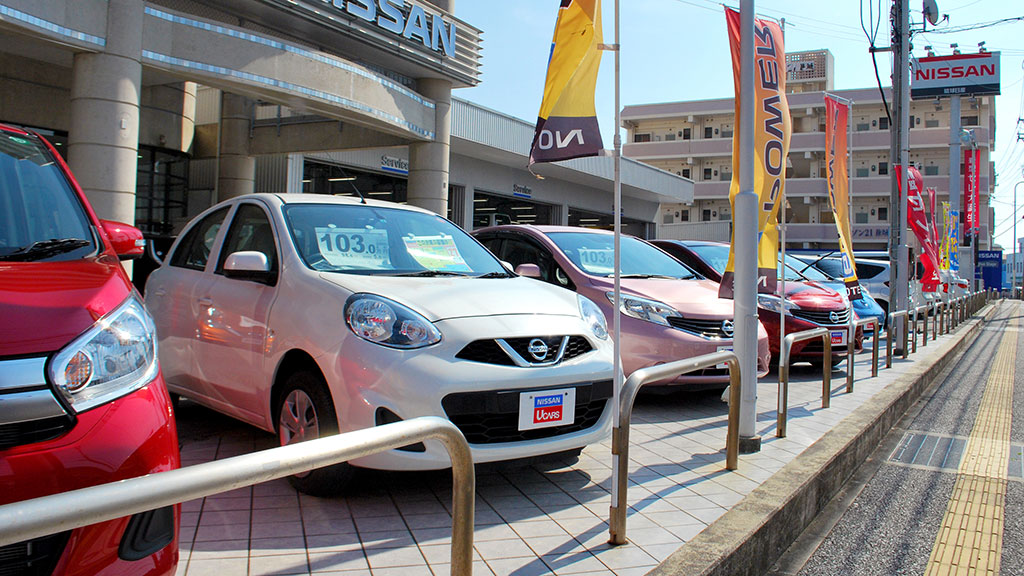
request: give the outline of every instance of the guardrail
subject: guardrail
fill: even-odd
[[[776,436],[782,438],[786,436],[786,426],[788,414],[789,363],[791,357],[790,353],[793,343],[822,338],[824,350],[822,369],[822,408],[828,408],[830,403],[831,389],[831,374],[832,368],[831,361],[832,355],[831,336],[829,328],[820,327],[809,330],[788,334],[784,339],[782,344],[784,353],[782,356],[787,362],[780,362]]]
[[[902,343],[902,358],[907,360],[909,352],[908,347],[908,342],[910,323],[908,310],[893,311],[889,313],[888,327],[887,332],[887,345],[886,368],[891,368],[892,364],[893,350],[895,334],[895,322],[897,318],[903,318]]]
[[[879,364],[879,341],[881,329],[877,319],[875,318],[856,319],[849,329],[851,344],[854,339],[857,327],[874,325],[874,336],[872,339],[872,377],[878,376]],[[852,345],[848,347],[847,365],[847,392],[850,393],[854,391],[854,374],[855,358]]]
[[[726,363],[729,373],[730,383],[729,412],[726,445],[726,469],[737,470],[739,447],[739,416],[741,397],[741,383],[738,357],[732,351],[722,351],[692,358],[640,369],[634,372],[628,377],[621,390],[619,420],[613,430],[612,444],[613,470],[612,501],[609,520],[609,543],[615,545],[626,544],[627,497],[629,462],[629,432],[631,416],[636,396],[641,387],[649,383],[676,377],[689,372]]]
[[[473,534],[475,497],[475,473],[469,446],[461,432],[450,421],[436,417],[422,417],[386,425],[322,438],[173,470],[0,506],[0,547],[31,539],[268,481],[431,439],[440,440],[450,455],[453,475],[451,562],[451,575],[468,576],[472,573]]]

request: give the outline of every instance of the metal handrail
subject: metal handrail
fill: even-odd
[[[472,574],[473,535],[475,496],[475,473],[470,448],[462,433],[450,421],[437,417],[422,417],[322,438],[234,457],[0,506],[0,547],[35,538],[264,482],[397,448],[428,439],[437,439],[443,444],[451,459],[453,476],[451,562],[451,575],[467,576]]]
[[[939,330],[940,316],[940,308],[941,302],[936,301],[931,304],[932,313],[933,317],[932,338],[933,342],[937,340]]]
[[[726,469],[735,471],[738,467],[739,439],[739,415],[741,399],[741,382],[738,356],[733,351],[722,351],[640,369],[633,372],[625,382],[621,391],[619,419],[613,431],[612,441],[613,471],[612,500],[609,519],[609,543],[615,545],[626,544],[627,495],[629,464],[629,434],[631,415],[636,396],[640,388],[647,384],[675,377],[697,370],[725,363],[728,367],[730,382],[729,410],[726,445]]]
[[[893,311],[889,313],[888,329],[887,336],[887,345],[886,368],[891,368],[892,364],[893,348],[893,342],[895,335],[895,321],[898,317],[903,319],[903,335],[902,358],[907,360],[909,351],[908,348],[908,334],[910,326],[909,314],[908,310]]]
[[[856,327],[874,325],[874,336],[872,339],[872,377],[878,377],[879,351],[879,347],[880,327],[877,318],[866,318],[862,319],[856,319],[850,328],[850,336],[851,342],[855,335]],[[853,354],[848,354],[847,387],[847,392],[852,393],[854,389],[854,369],[855,359]]]
[[[793,343],[822,338],[824,350],[822,366],[822,408],[828,408],[830,403],[831,387],[831,359],[832,355],[831,334],[828,328],[820,327],[786,335],[782,343],[786,362],[780,362],[780,367],[777,416],[777,437],[782,438],[786,436],[786,428],[788,413],[789,363],[791,359],[790,351]]]

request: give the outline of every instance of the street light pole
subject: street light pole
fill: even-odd
[[[1013,257],[1011,265],[1011,276],[1012,280],[1011,287],[1011,298],[1013,298],[1016,292],[1017,282],[1017,277],[1016,270],[1018,255],[1018,242],[1016,230],[1017,218],[1017,189],[1020,184],[1024,183],[1024,179],[1015,184],[1014,189],[1013,211],[1012,215],[1013,221]]]

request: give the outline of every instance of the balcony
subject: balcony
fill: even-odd
[[[825,178],[789,178],[786,183],[785,194],[789,198],[810,197],[827,198],[827,183]],[[891,191],[891,181],[888,175],[863,178],[853,178],[852,193],[855,197],[872,196],[889,196]],[[694,199],[713,199],[728,198],[730,182],[708,181],[697,181],[694,186]],[[925,187],[935,188],[941,196],[948,196],[949,175],[924,176]],[[986,175],[980,179],[980,184],[984,197],[990,192],[989,179]],[[961,182],[961,195],[963,193]]]

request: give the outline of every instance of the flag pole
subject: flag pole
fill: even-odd
[[[620,105],[620,23],[619,0],[614,0],[614,103],[615,107],[613,141],[613,170],[614,174],[613,211],[614,244],[613,249],[614,285],[613,290],[613,370],[613,424],[618,427],[620,416],[621,389],[623,385],[623,378],[621,358],[621,250],[621,181],[620,166],[622,145],[620,131],[621,118]],[[612,503],[618,502],[618,482],[612,482]],[[613,458],[613,479],[618,477],[619,458]]]

